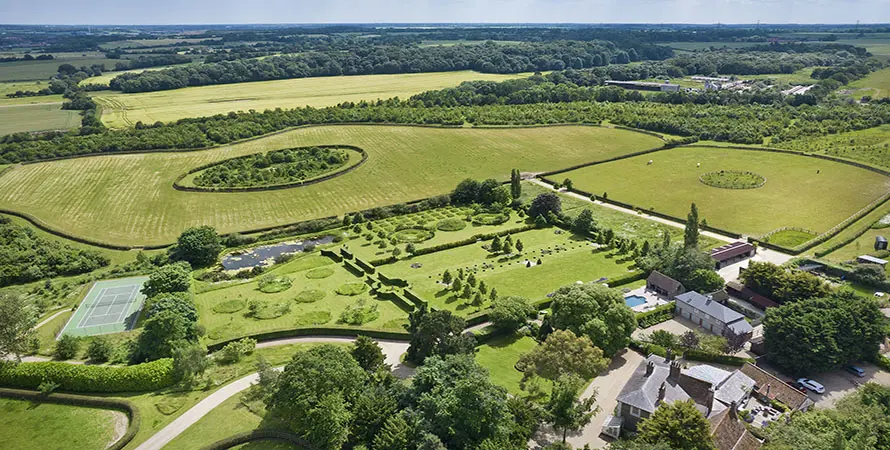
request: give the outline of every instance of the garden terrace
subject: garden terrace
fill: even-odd
[[[480,129],[452,129],[394,126],[320,126],[294,130],[238,144],[201,151],[99,156],[16,166],[0,175],[0,203],[4,208],[29,215],[48,228],[98,242],[126,245],[155,245],[171,243],[184,228],[201,224],[212,225],[222,234],[288,224],[295,221],[326,217],[447,193],[463,178],[507,180],[511,169],[546,171],[615,157],[662,146],[662,140],[641,133],[609,128],[580,126]],[[326,144],[333,142],[357,146],[366,150],[369,158],[359,169],[319,184],[293,190],[215,194],[176,191],[171,184],[184,170],[261,151]]]

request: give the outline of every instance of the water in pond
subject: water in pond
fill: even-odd
[[[273,264],[276,257],[283,254],[300,252],[308,245],[318,245],[331,243],[333,240],[333,236],[323,236],[323,237],[298,241],[291,241],[275,244],[257,247],[243,253],[226,255],[222,260],[222,265],[225,270],[229,270],[250,269],[256,266],[267,266]]]
[[[646,303],[646,298],[641,296],[634,295],[628,296],[624,299],[627,306],[632,308]]]

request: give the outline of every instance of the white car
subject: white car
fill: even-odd
[[[796,381],[807,389],[815,392],[819,394],[824,394],[825,390],[824,386],[817,382],[813,380],[806,378],[800,378]]]

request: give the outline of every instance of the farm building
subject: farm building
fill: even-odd
[[[883,236],[877,236],[875,240],[874,249],[877,250],[887,250],[888,248],[888,243],[887,239]]]
[[[621,87],[627,89],[666,92],[679,92],[680,86],[676,84],[651,82],[632,81],[628,81],[606,80],[605,84]]]
[[[739,241],[716,248],[711,251],[711,257],[715,260],[716,270],[743,260],[752,257],[756,254],[756,248],[752,244],[745,242]]]
[[[889,261],[868,255],[862,255],[857,257],[857,262],[861,264],[876,264],[885,267]]]
[[[746,321],[743,315],[719,303],[710,296],[706,296],[694,291],[690,291],[676,297],[676,314],[685,318],[714,334],[722,336],[732,333],[736,335],[743,335],[750,338],[754,328]]]
[[[684,286],[678,281],[661,273],[656,270],[653,270],[647,279],[646,285],[646,289],[666,297],[670,300],[676,296],[685,292]]]
[[[708,419],[711,426],[711,435],[719,450],[758,449],[761,444],[746,428],[737,416],[738,406],[746,402],[756,382],[740,370],[728,371],[707,365],[701,365],[683,369],[680,363],[657,355],[651,355],[637,367],[617,398],[616,416],[607,418],[606,425],[611,431],[616,428],[635,431],[639,422],[653,414],[660,405],[677,401],[694,400],[697,409]]]

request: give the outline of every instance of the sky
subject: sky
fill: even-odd
[[[115,0],[94,0],[79,2],[67,0],[0,0],[0,24],[117,24],[140,25],[154,24],[365,23],[624,23],[770,23],[890,23],[890,0],[153,0],[149,1]]]

